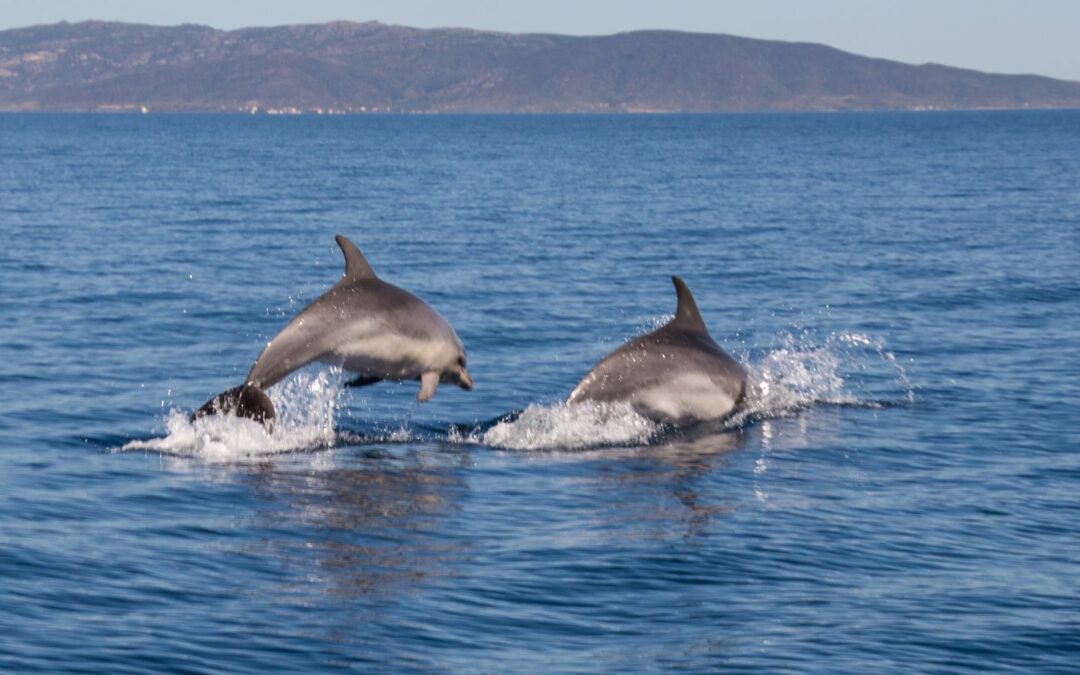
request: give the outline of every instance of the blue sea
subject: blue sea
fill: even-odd
[[[0,670],[109,673],[425,672],[1079,672],[1080,645],[1080,112],[998,112],[664,116],[416,116],[329,117],[0,115]],[[474,391],[444,385],[429,403],[418,404],[416,382],[347,389],[340,370],[310,366],[272,389],[280,420],[272,435],[248,420],[187,417],[211,395],[240,383],[260,349],[290,318],[343,274],[338,233],[352,237],[382,278],[422,297],[452,323],[467,349]],[[664,323],[675,310],[674,274],[686,280],[715,339],[751,372],[746,408],[727,422],[682,430],[655,425],[631,412],[561,403],[592,364],[624,341]]]

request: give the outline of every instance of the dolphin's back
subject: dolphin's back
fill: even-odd
[[[747,373],[741,365],[721,349],[709,334],[685,285],[677,276],[674,280],[679,297],[679,307],[674,318],[663,327],[631,340],[601,360],[578,384],[567,399],[568,404],[589,400],[605,403],[627,401],[640,413],[657,421],[679,423],[719,418],[730,414],[744,397]]]
[[[263,349],[248,374],[246,381],[263,389],[274,385],[292,372],[317,360],[318,356],[332,345],[333,337],[332,323],[333,315],[330,304],[324,301],[329,294],[335,292],[336,286],[295,316]]]

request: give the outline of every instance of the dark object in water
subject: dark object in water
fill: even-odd
[[[191,420],[210,415],[226,415],[230,414],[252,419],[264,425],[268,430],[272,430],[275,417],[275,410],[271,400],[264,391],[255,385],[249,383],[225,391],[212,398],[196,411],[192,416]]]

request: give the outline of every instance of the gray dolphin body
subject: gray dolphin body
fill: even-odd
[[[677,293],[678,304],[674,318],[661,328],[631,340],[607,356],[588,372],[566,399],[571,404],[586,401],[630,403],[638,413],[655,421],[677,424],[685,424],[722,418],[732,413],[745,397],[747,373],[741,365],[721,349],[711,337],[686,284],[678,276],[672,277]]]
[[[433,396],[440,382],[455,384],[467,390],[474,384],[466,369],[466,357],[462,343],[449,323],[427,304],[412,294],[378,278],[358,248],[346,237],[339,235],[335,238],[344,255],[346,268],[343,278],[294,317],[265,347],[248,374],[244,385],[227,391],[208,401],[196,414],[233,413],[265,422],[274,418],[273,405],[263,392],[296,370],[316,361],[341,367],[359,376],[351,385],[362,386],[385,380],[399,381],[419,379],[422,383],[417,399],[424,402]]]

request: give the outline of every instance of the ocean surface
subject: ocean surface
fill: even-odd
[[[1080,656],[1080,111],[1040,112],[658,116],[321,117],[0,115],[0,671],[247,673],[336,671],[509,672],[1079,672]],[[240,382],[267,339],[342,275],[334,234],[351,236],[383,279],[419,294],[453,324],[468,350],[473,392],[443,385],[430,403],[415,403],[416,382],[346,389],[342,372],[311,366],[271,390],[282,419],[271,436],[249,420],[186,417],[213,394]],[[675,309],[672,274],[685,278],[715,339],[749,369],[753,386],[745,410],[731,420],[682,431],[658,426],[628,411],[560,403],[593,363],[625,340],[663,323]]]

